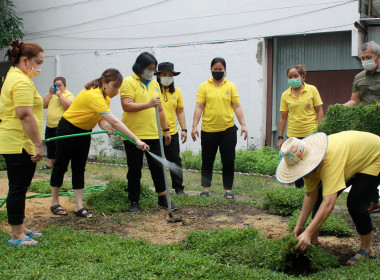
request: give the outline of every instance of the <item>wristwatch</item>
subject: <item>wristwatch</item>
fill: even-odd
[[[169,132],[169,128],[165,129],[162,130],[165,132]]]
[[[278,140],[281,139],[283,139],[283,136],[278,136]]]

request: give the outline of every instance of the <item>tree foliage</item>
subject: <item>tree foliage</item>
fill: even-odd
[[[15,6],[12,0],[0,0],[0,49],[6,48],[12,40],[22,39],[24,35],[21,30],[23,27],[22,19],[17,16],[15,10]]]

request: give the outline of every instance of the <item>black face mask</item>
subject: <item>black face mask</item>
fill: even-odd
[[[212,71],[212,75],[215,80],[220,80],[224,77],[225,73],[224,71]]]

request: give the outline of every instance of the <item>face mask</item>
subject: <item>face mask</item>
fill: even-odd
[[[161,77],[160,80],[162,85],[164,86],[168,86],[173,83],[174,80],[173,77],[167,76],[165,77]]]
[[[152,79],[153,75],[154,75],[154,71],[150,70],[144,70],[142,76],[143,79],[147,81]]]
[[[288,82],[289,86],[293,87],[291,88],[296,88],[300,87],[301,83],[302,85],[301,78],[296,78],[294,79],[288,79]]]
[[[362,64],[365,70],[370,71],[376,69],[377,65],[374,60],[375,59],[369,59],[371,60],[366,60],[362,61]]]
[[[224,71],[212,71],[212,75],[215,80],[220,80],[224,77],[225,73]]]
[[[40,73],[42,68],[42,64],[34,64],[34,63],[30,61],[31,65],[32,65],[31,69],[28,69],[28,76],[31,78],[37,77]]]

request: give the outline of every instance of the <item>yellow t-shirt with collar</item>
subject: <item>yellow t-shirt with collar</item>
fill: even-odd
[[[202,123],[201,130],[207,132],[220,132],[234,126],[234,112],[232,103],[240,103],[239,96],[235,84],[224,78],[220,86],[216,86],[211,77],[209,80],[201,84],[198,90],[196,101],[198,103],[204,103],[204,108],[202,118]]]
[[[380,169],[380,137],[372,133],[356,131],[346,131],[334,134],[328,136],[328,145],[326,153],[322,161],[317,168],[306,177],[304,177],[306,189],[307,192],[311,192],[316,189],[320,181],[322,181],[323,187],[323,197],[332,194],[346,188],[346,182],[358,173],[362,173],[374,176],[378,176]]]
[[[151,108],[147,109],[136,112],[124,112],[122,118],[122,122],[140,139],[159,139],[158,133],[157,122],[156,118],[155,107]],[[127,98],[131,99],[135,103],[144,103],[149,102],[152,98],[156,97],[160,97],[161,90],[158,82],[154,80],[150,80],[147,87],[134,72],[132,75],[124,79],[119,91],[121,99]]]
[[[315,86],[304,83],[304,89],[300,94],[298,98],[291,92],[291,86],[281,95],[280,111],[284,112],[288,112],[287,131],[286,135],[289,137],[295,137],[299,138],[308,136],[316,131],[318,123],[315,107],[323,104],[319,93]]]
[[[60,119],[65,111],[57,95],[55,94],[54,93],[48,104],[47,112],[46,117],[46,126],[50,128],[56,128],[58,125]],[[74,101],[75,97],[71,92],[66,89],[63,93],[61,93],[63,97],[69,100]]]
[[[69,108],[64,112],[63,117],[68,121],[75,126],[84,130],[89,130],[93,129],[100,120],[103,114],[107,114],[111,113],[110,107],[109,109],[111,99],[108,96],[104,97],[102,92],[99,87],[95,89],[82,90],[75,99]]]
[[[30,156],[35,154],[35,146],[24,130],[20,120],[17,116],[15,110],[16,107],[33,107],[33,114],[36,120],[41,137],[42,137],[43,119],[43,100],[37,91],[31,78],[17,67],[11,67],[8,72],[1,91],[0,100],[0,118],[2,121],[0,124],[0,154],[21,154],[24,148]]]
[[[161,92],[161,99],[165,114],[166,119],[170,132],[171,135],[178,133],[177,122],[177,109],[185,108],[184,107],[184,105],[181,90],[177,87],[175,87],[175,91],[171,94],[167,88],[166,92]]]

